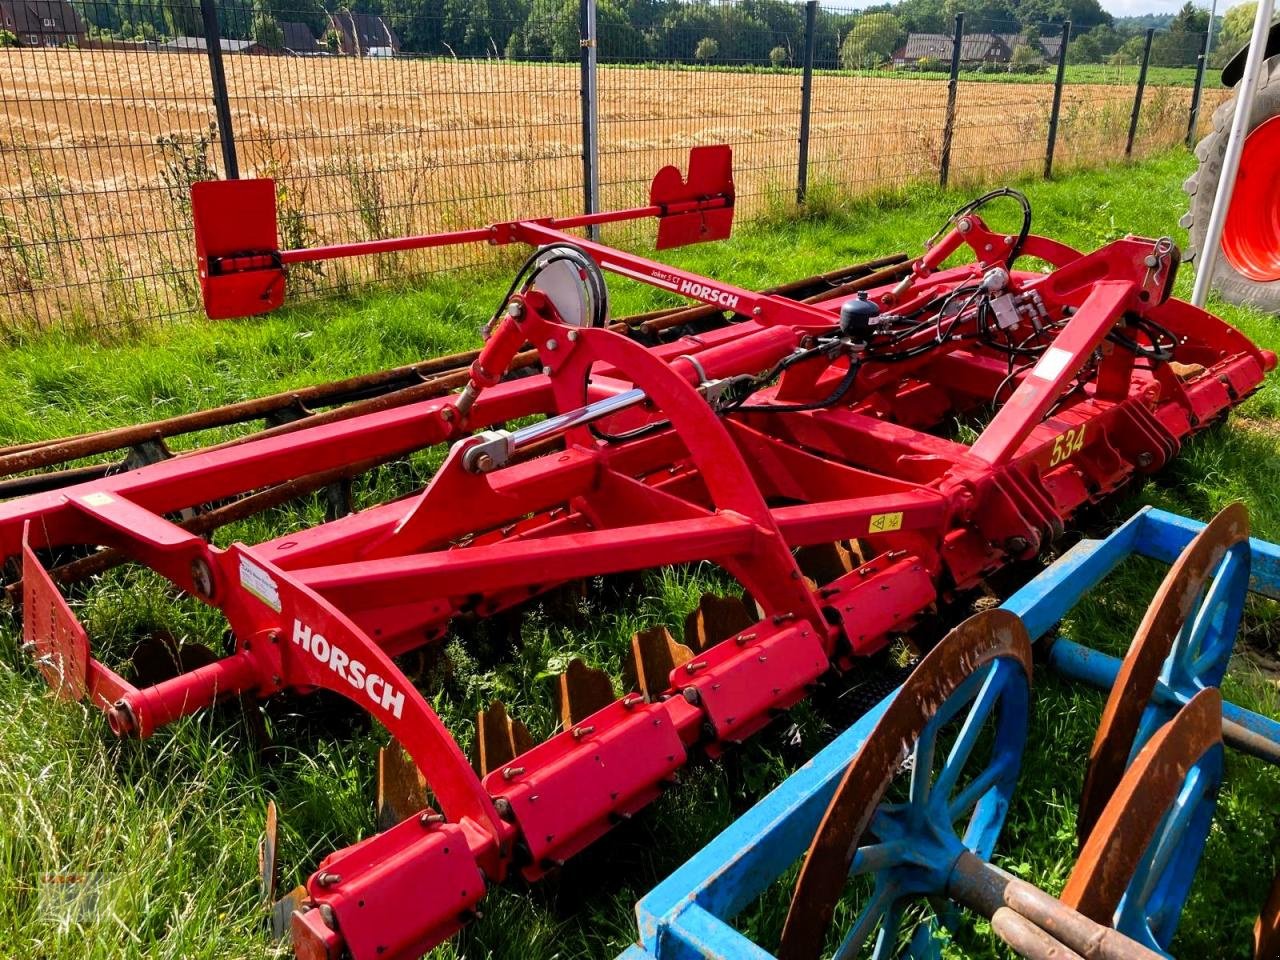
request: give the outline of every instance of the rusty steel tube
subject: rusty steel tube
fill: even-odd
[[[466,370],[479,354],[472,350],[398,367],[141,424],[122,427],[72,437],[26,443],[0,448],[0,476],[8,476],[188,433],[232,425],[293,408],[344,403],[358,407],[361,414],[438,396],[463,384],[449,375]],[[861,272],[866,274],[804,299],[813,303],[895,279],[904,269],[905,254],[894,254],[768,288],[767,293],[782,295]],[[658,333],[678,325],[723,315],[724,311],[711,306],[665,308],[615,322],[612,327],[619,330],[637,329],[647,333]],[[324,418],[326,414],[315,414],[252,436],[275,435],[297,429],[294,424],[332,422],[346,417]],[[531,351],[517,356],[513,369],[527,368],[536,362],[536,354]],[[400,380],[422,381],[389,390],[384,389]],[[368,391],[379,391],[381,397],[363,398],[350,396]],[[388,404],[370,403],[392,396],[399,402]],[[85,478],[66,471],[68,483]],[[241,438],[217,446],[234,445],[248,438]]]
[[[1019,915],[1085,960],[1160,960],[1160,955],[1113,929],[1102,925],[1077,912],[1043,891],[1003,871],[966,850],[958,857],[948,880],[947,894],[960,903],[989,919],[1004,907]]]

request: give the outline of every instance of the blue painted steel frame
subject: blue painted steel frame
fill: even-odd
[[[732,958],[768,960],[774,956],[733,929],[729,922],[805,852],[845,768],[893,698],[891,694],[651,891],[636,905],[640,940],[618,960],[686,960],[690,958]],[[1205,524],[1147,506],[1102,540],[1083,540],[1002,605],[1022,617],[1033,640],[1048,634],[1081,598],[1132,554],[1172,563]],[[1057,669],[1093,685],[1109,690],[1121,661],[1064,639],[1055,641],[1052,659]],[[1251,538],[1251,591],[1280,601],[1280,546]],[[1280,743],[1280,722],[1225,703],[1224,716]]]

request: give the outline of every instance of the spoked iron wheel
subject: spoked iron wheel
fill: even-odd
[[[1250,567],[1248,516],[1242,503],[1221,511],[1178,557],[1151,603],[1112,688],[1091,752],[1079,813],[1078,834],[1082,841],[1081,868],[1087,869],[1088,852],[1095,847],[1095,832],[1104,827],[1104,810],[1112,810],[1127,772],[1174,719],[1185,725],[1189,716],[1202,720],[1201,751],[1188,760],[1176,794],[1156,809],[1169,810],[1151,847],[1148,861],[1127,863],[1122,875],[1134,878],[1128,890],[1109,888],[1105,899],[1111,912],[1082,911],[1158,950],[1170,944],[1206,842],[1222,778],[1221,705],[1216,689],[1227,669],[1248,589]],[[1189,713],[1189,707],[1211,691],[1215,708],[1211,716],[1203,706]],[[1156,798],[1144,795],[1134,802],[1144,813],[1157,803]]]
[[[1221,696],[1212,688],[1199,693],[1149,739],[1115,789],[1087,839],[1062,895],[1063,902],[1099,923],[1109,925],[1151,949],[1164,953],[1174,933],[1206,841],[1222,774]]]
[[[985,860],[990,857],[1004,821],[1017,780],[1026,737],[1031,673],[1031,645],[1020,619],[1005,610],[994,609],[976,615],[957,627],[918,665],[850,765],[813,840],[795,888],[779,951],[781,960],[808,960],[821,954],[850,875],[857,885],[871,887],[857,905],[836,957],[857,957],[869,946],[873,958],[936,956],[935,920],[948,921],[950,908],[939,903],[931,919],[918,918],[916,905],[944,895],[951,867],[966,850]]]
[[[1090,754],[1078,821],[1078,836],[1085,841],[1132,759],[1153,734],[1200,691],[1218,686],[1228,666],[1248,589],[1250,567],[1248,514],[1243,504],[1234,504],[1221,511],[1188,546],[1169,570],[1147,611],[1113,685]]]

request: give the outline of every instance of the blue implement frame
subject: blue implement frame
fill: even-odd
[[[734,929],[730,922],[805,853],[844,771],[894,697],[889,695],[656,887],[636,905],[640,938],[618,960],[691,960],[695,958],[733,958],[737,960],[771,960],[773,955]],[[1033,641],[1045,637],[1082,598],[1132,554],[1172,563],[1206,524],[1146,506],[1104,539],[1084,539],[1002,605],[1022,618]],[[1110,689],[1122,660],[1059,637],[1050,650],[1050,661],[1057,671],[1103,689]],[[1280,601],[1280,545],[1251,538],[1250,591]],[[1224,702],[1223,717],[1276,744],[1280,744],[1280,722]]]

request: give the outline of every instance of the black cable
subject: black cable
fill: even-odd
[[[991,202],[1002,197],[1009,197],[1017,201],[1021,207],[1023,216],[1021,229],[1016,240],[1010,249],[1006,262],[1007,266],[1011,268],[1014,262],[1018,257],[1030,233],[1032,222],[1032,210],[1027,197],[1019,191],[1009,187],[1003,187],[987,193],[967,203],[954,212],[940,231],[939,235],[948,227],[966,215],[972,213]]]

